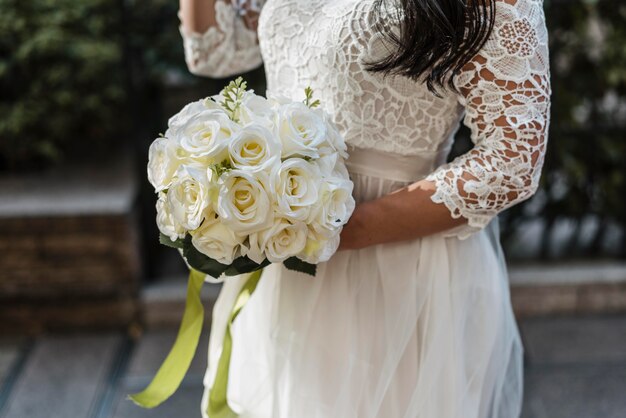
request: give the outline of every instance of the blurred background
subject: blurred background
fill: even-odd
[[[205,285],[206,331],[191,370],[178,393],[157,410],[140,410],[124,397],[148,384],[173,342],[184,304],[187,269],[176,251],[158,244],[153,191],[146,178],[148,144],[167,128],[167,119],[186,103],[218,92],[229,80],[211,80],[192,76],[185,65],[175,0],[0,0],[0,418],[59,417],[81,418],[198,416],[211,306],[219,291],[219,285]],[[502,240],[509,261],[512,299],[526,349],[525,418],[626,417],[626,302],[626,0],[544,0],[550,38],[553,98],[548,148],[540,190],[532,199],[501,214]],[[243,76],[257,93],[264,94],[264,74],[261,68]],[[451,158],[470,148],[467,130],[461,129]]]

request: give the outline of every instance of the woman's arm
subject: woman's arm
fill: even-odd
[[[465,218],[453,218],[449,210],[443,205],[434,203],[432,199],[435,189],[435,185],[432,181],[422,180],[378,199],[362,203],[358,205],[349,221],[342,230],[339,249],[357,249],[379,244],[413,239],[429,235],[468,223]]]
[[[178,15],[180,21],[179,30],[183,40],[186,64],[190,72],[197,75],[218,78],[229,77],[249,71],[261,65],[262,61],[256,30],[256,22],[260,10],[252,10],[251,1],[246,1],[242,7],[245,13],[242,17],[230,0],[181,0]]]
[[[201,33],[206,32],[209,28],[217,25],[215,13],[215,0],[180,0],[180,19],[182,27],[187,31]]]
[[[475,148],[451,162],[438,168],[425,179],[396,192],[358,206],[341,235],[341,248],[352,249],[383,243],[417,238],[455,228],[457,237],[464,238],[484,227],[501,211],[528,198],[536,191],[543,162],[549,122],[550,90],[547,38],[542,2],[538,0],[498,0],[495,27],[487,43],[454,80],[460,93],[459,100],[466,112],[464,123],[470,127]]]

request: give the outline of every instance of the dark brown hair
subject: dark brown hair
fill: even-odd
[[[424,76],[428,89],[437,95],[437,88],[449,87],[454,89],[453,78],[461,69],[483,46],[493,30],[495,14],[495,0],[377,0],[374,5],[378,18],[378,28],[394,48],[393,52],[378,61],[366,63],[367,69],[371,71],[403,75],[416,80]],[[388,16],[390,10],[399,23],[399,33],[390,30],[383,17]],[[390,8],[387,1],[394,1],[395,7]]]

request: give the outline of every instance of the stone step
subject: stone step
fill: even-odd
[[[551,315],[626,312],[626,263],[618,262],[590,262],[546,265],[512,265],[509,269],[512,302],[517,318]],[[184,308],[186,292],[186,278],[182,276],[174,276],[156,281],[144,287],[140,296],[143,321],[147,327],[177,326],[180,322]],[[210,320],[210,311],[219,293],[220,285],[206,284],[203,290],[206,319]]]
[[[43,336],[35,341],[18,375],[14,379],[8,398],[4,400],[0,413],[3,418],[45,417],[49,418],[88,417],[94,416],[98,405],[97,401],[109,375],[112,363],[119,345],[122,340],[121,336],[113,334],[83,334],[71,336]]]
[[[143,389],[150,381],[166,356],[176,337],[176,329],[147,330],[133,339],[118,333],[96,334],[90,333],[46,335],[30,340],[0,338],[0,418],[70,417],[75,418],[170,418],[175,417],[200,418],[200,402],[203,390],[202,380],[206,369],[209,330],[205,329],[187,375],[176,393],[167,401],[155,409],[141,409],[127,399],[127,395]],[[562,418],[623,417],[626,407],[626,315],[600,315],[551,318],[532,318],[521,320],[519,325],[525,348],[523,418]]]
[[[516,265],[510,267],[509,272],[511,287],[511,296],[514,309],[518,317],[526,317],[546,315],[592,314],[622,312],[626,311],[626,263],[615,261],[598,261],[596,262],[579,262],[552,264]]]
[[[143,287],[140,296],[140,304],[141,320],[148,328],[177,326],[181,321],[186,300],[187,281],[187,277],[183,276],[173,276],[155,281]],[[218,296],[221,285],[217,284],[204,284],[202,291],[202,299],[205,309],[205,325],[208,325],[211,317],[211,310],[214,303]]]

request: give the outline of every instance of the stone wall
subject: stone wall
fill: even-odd
[[[129,158],[122,158],[93,167],[65,167],[56,171],[0,179],[0,331],[17,332],[36,332],[53,328],[100,327],[123,327],[135,320],[137,313],[137,300],[141,275],[141,249],[138,232],[135,174]]]

